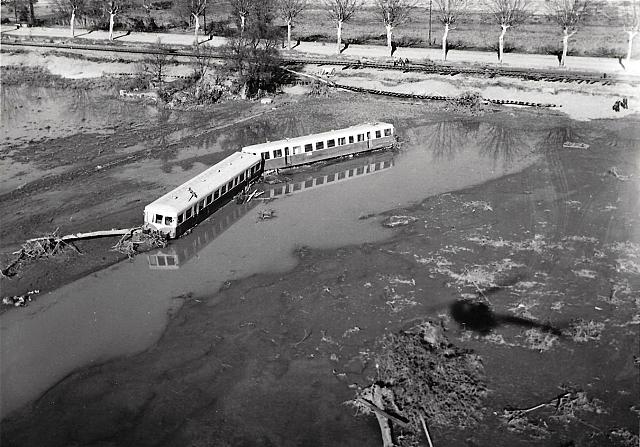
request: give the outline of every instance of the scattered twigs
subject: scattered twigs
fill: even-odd
[[[433,447],[433,444],[423,415],[421,413],[419,416],[421,423],[423,429],[428,441],[429,447]]]
[[[305,328],[305,334],[303,338],[299,341],[295,343],[294,342],[294,347],[296,347],[305,341],[311,336],[312,332],[311,330],[309,331],[308,332]]]
[[[518,412],[522,414],[525,414],[547,406],[554,405],[556,409],[559,408],[565,398],[569,397],[571,394],[571,392],[565,392],[548,401],[539,404],[525,409],[506,408],[505,411],[512,412]]]
[[[616,166],[612,166],[606,173],[613,176],[617,179],[621,181],[627,181],[633,176],[629,175],[623,175],[619,173]]]
[[[375,405],[371,402],[361,397],[357,397],[356,401],[362,404],[377,414],[382,416],[403,427],[407,427],[408,423],[396,417],[381,409]]]

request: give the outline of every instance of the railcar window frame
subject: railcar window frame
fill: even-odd
[[[281,158],[283,156],[282,153],[282,149],[276,149],[272,152],[274,153],[274,158]]]
[[[304,150],[305,152],[309,152],[313,151],[313,145],[312,143],[308,143],[304,145]]]
[[[157,223],[162,224],[164,216],[156,213],[154,219],[154,223]]]
[[[381,138],[382,136],[382,131],[380,130],[376,130],[375,133],[375,138]]]
[[[324,141],[317,141],[315,145],[315,150],[321,150],[325,148],[325,146]]]
[[[172,226],[173,224],[173,217],[171,216],[165,216],[164,221],[164,225],[167,226]]]
[[[366,139],[364,138],[365,134],[363,133],[361,134],[357,134],[357,141],[360,142],[364,141]]]
[[[336,146],[335,139],[329,139],[328,141],[327,139],[326,146],[327,148],[331,148]]]
[[[384,131],[384,135],[387,136],[391,136],[392,134],[392,129],[390,128],[385,128]]]
[[[184,213],[180,213],[177,218],[177,223],[179,224],[183,223],[184,219]]]
[[[349,144],[353,144],[355,141],[355,137],[352,135],[351,134],[348,138]]]
[[[340,137],[336,140],[338,141],[338,146],[341,146],[346,144],[346,138],[344,137]]]

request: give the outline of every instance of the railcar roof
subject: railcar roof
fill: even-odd
[[[252,153],[258,153],[264,150],[275,148],[282,148],[285,144],[289,146],[294,146],[309,142],[311,140],[325,140],[334,137],[338,137],[355,133],[360,133],[374,129],[379,129],[387,127],[393,127],[393,124],[382,122],[378,122],[374,123],[370,123],[357,125],[341,129],[328,131],[320,133],[285,139],[275,141],[256,144],[244,147],[241,151]]]
[[[248,169],[254,164],[261,161],[260,156],[249,153],[236,152],[204,171],[198,175],[167,193],[145,207],[145,210],[149,210],[162,214],[169,214],[173,212],[179,213],[186,208],[207,196],[211,192],[225,184],[242,172]],[[197,198],[193,197],[189,189],[196,193]]]

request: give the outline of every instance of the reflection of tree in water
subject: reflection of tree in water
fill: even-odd
[[[549,129],[547,133],[540,141],[537,146],[537,149],[542,151],[555,150],[562,146],[563,143],[569,141],[576,142],[580,142],[584,136],[574,128],[569,126],[560,126]]]
[[[504,166],[509,166],[514,160],[516,156],[526,144],[518,130],[496,124],[487,124],[482,127],[482,137],[478,139],[480,155],[493,158],[494,166],[501,160]]]
[[[238,125],[231,126],[220,131],[209,133],[212,138],[212,144],[218,143],[223,151],[237,151],[246,146],[272,141],[300,136],[310,133],[301,128],[300,120],[296,116],[288,115],[279,116],[274,121],[273,117],[267,118],[257,118]]]
[[[432,152],[434,160],[453,160],[463,149],[469,135],[476,132],[471,129],[462,121],[443,121],[423,127],[427,130],[425,138],[420,138]]]

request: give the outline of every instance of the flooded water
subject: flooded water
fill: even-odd
[[[432,121],[418,119],[395,123],[402,143],[398,150],[379,152],[346,160],[307,167],[286,174],[287,183],[260,186],[266,194],[247,204],[231,203],[167,248],[147,253],[92,274],[40,297],[26,308],[0,314],[1,419],[38,398],[74,372],[130,363],[132,371],[148,374],[138,355],[162,355],[168,322],[188,332],[177,339],[187,354],[208,344],[207,353],[219,345],[230,350],[228,364],[216,357],[216,366],[202,367],[205,375],[197,383],[220,378],[225,392],[210,397],[233,418],[236,413],[255,418],[259,432],[269,433],[269,423],[259,409],[248,411],[242,402],[254,402],[255,393],[266,393],[279,413],[286,414],[297,404],[304,420],[314,421],[316,409],[290,400],[314,397],[320,406],[343,400],[352,392],[341,383],[341,392],[328,382],[340,378],[320,373],[337,365],[327,354],[310,348],[303,357],[291,358],[290,345],[297,347],[315,320],[303,322],[309,314],[327,317],[324,306],[337,311],[335,318],[346,318],[345,327],[362,332],[368,348],[378,334],[355,322],[365,309],[343,303],[341,295],[327,289],[328,301],[308,302],[302,310],[288,306],[298,290],[287,291],[247,304],[232,283],[264,273],[276,273],[283,282],[309,248],[323,250],[378,243],[397,234],[380,214],[418,204],[429,197],[478,185],[537,165],[542,177],[562,163],[554,152],[567,140],[601,144],[607,140],[606,132],[579,130],[567,124],[520,128],[479,118]],[[120,153],[135,153],[159,145],[176,149],[162,156],[128,164],[105,174],[113,185],[137,180],[157,195],[207,169],[209,159],[248,143],[273,139],[283,130],[270,127],[261,118],[227,129],[214,114],[203,127],[189,126],[185,117],[142,105],[116,105],[134,129],[150,118],[168,131],[160,135],[144,135],[118,147]],[[7,167],[12,166],[14,175],[3,184],[8,190],[43,169],[44,160],[23,160],[19,169],[13,164],[22,147],[42,141],[74,138],[79,131],[117,137],[124,119],[112,121],[101,98],[82,94],[58,97],[54,91],[24,95],[25,107],[40,118],[18,125],[26,114],[14,108],[14,116],[2,116],[2,127],[14,132],[0,149]],[[417,281],[400,275],[388,276],[383,262],[374,280],[368,277],[357,284],[358,291],[380,286],[384,298],[371,297],[371,313],[365,316],[375,330],[416,318],[401,311],[416,304],[413,296],[402,288]],[[570,205],[532,211],[530,226],[515,231],[553,238],[552,228],[561,237],[568,233],[567,222],[547,220],[547,214],[567,215]],[[565,172],[545,185],[527,191],[533,204],[549,199],[568,201]],[[163,376],[123,388],[143,400],[154,397],[171,402],[172,395],[186,392],[174,387],[151,392],[149,387],[164,380]],[[61,200],[70,201],[83,192],[55,191],[41,193],[42,206],[57,206]],[[347,435],[370,441],[377,428],[357,426],[340,419],[340,430],[355,430]],[[250,327],[263,316],[265,330],[257,331],[257,346],[245,346],[243,328]],[[312,442],[303,431],[289,427],[310,445],[332,445],[332,436]],[[170,358],[157,358],[159,374],[171,375]],[[69,117],[54,115],[54,102],[59,99],[70,110]],[[447,297],[429,297],[427,306],[446,309]],[[286,124],[293,134],[309,130],[293,117]],[[329,346],[332,337],[315,328],[314,337]],[[102,206],[117,209],[122,198],[109,198]],[[262,380],[272,381],[273,396],[257,383]],[[259,213],[272,210],[275,218],[260,220]],[[281,330],[287,345],[278,346],[276,332]],[[418,278],[417,293],[424,292],[424,278]],[[447,245],[441,253],[456,253],[456,247]],[[198,313],[195,303],[206,303],[206,311]],[[44,122],[58,133],[48,137]],[[428,253],[423,253],[416,262],[429,262]],[[336,411],[328,409],[322,417],[329,420]],[[406,219],[399,210],[391,222]],[[315,281],[315,271],[308,271],[308,282]],[[3,99],[3,111],[14,103]],[[424,234],[433,230],[425,220]],[[365,349],[354,343],[350,350]],[[189,388],[184,396],[201,388]],[[223,345],[228,334],[231,346]]]
[[[269,187],[274,200],[267,203],[256,200],[248,206],[229,205],[186,237],[173,243],[161,253],[136,257],[133,262],[124,262],[52,292],[22,312],[11,312],[2,316],[2,406],[4,415],[35,398],[54,383],[77,368],[147,349],[161,334],[170,314],[178,308],[185,294],[201,295],[215,293],[225,282],[264,272],[285,272],[296,264],[295,249],[303,246],[325,249],[382,240],[390,235],[373,216],[381,212],[419,202],[428,196],[480,183],[521,169],[535,161],[535,146],[543,136],[476,122],[463,123],[454,121],[418,126],[400,134],[405,143],[400,151],[380,153],[292,173],[285,194],[282,186]],[[57,131],[73,133],[73,124],[80,124],[88,114],[76,102],[66,128]],[[101,116],[94,116],[87,125],[97,132],[109,132],[108,119],[100,127]],[[277,218],[258,222],[257,211],[274,208]],[[197,164],[179,176],[189,178],[207,167]],[[53,111],[54,98],[47,98],[41,109]],[[173,256],[176,260],[161,266],[162,253]],[[121,179],[136,166],[113,174]],[[43,362],[51,366],[45,369],[33,368]],[[146,169],[149,177],[153,177],[153,169]],[[81,95],[79,101],[84,102],[87,96]],[[226,231],[217,229],[222,224]]]

